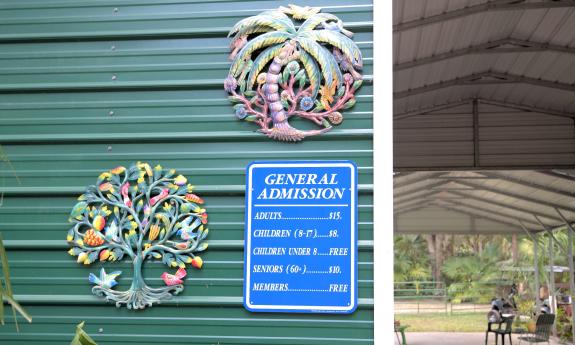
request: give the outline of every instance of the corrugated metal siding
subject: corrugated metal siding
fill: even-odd
[[[4,147],[22,184],[18,184],[8,167],[0,169],[0,187],[6,196],[0,210],[0,227],[7,244],[15,292],[35,320],[17,335],[11,321],[0,329],[0,344],[61,344],[70,342],[76,324],[85,319],[87,331],[101,344],[147,344],[170,343],[209,344],[373,344],[373,331],[372,88],[369,82],[360,90],[356,106],[345,114],[345,122],[330,133],[295,144],[276,143],[255,132],[254,126],[235,120],[222,85],[228,71],[228,29],[241,18],[283,5],[286,1],[206,1],[180,0],[54,1],[48,2],[19,0],[0,3],[0,144]],[[242,307],[244,187],[245,165],[255,159],[352,159],[359,166],[359,309],[350,315],[251,314]],[[76,197],[102,170],[139,160],[174,168],[187,176],[205,198],[210,217],[210,248],[205,255],[205,270],[192,272],[183,293],[170,302],[140,312],[117,309],[92,295],[86,276],[101,266],[81,267],[66,252],[67,217]],[[332,0],[307,2],[300,5],[318,6],[341,17],[356,34],[355,39],[364,53],[366,80],[372,79],[372,5],[370,0]],[[153,283],[165,268],[159,263],[147,263],[144,275]],[[129,264],[122,264],[121,269],[131,273]],[[126,288],[127,278],[119,288]]]

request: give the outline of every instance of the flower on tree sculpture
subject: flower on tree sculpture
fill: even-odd
[[[68,232],[67,240],[71,248],[69,253],[77,258],[78,263],[89,265],[96,261],[120,261],[127,256],[132,261],[134,271],[131,287],[126,291],[113,290],[116,284],[115,279],[122,273],[118,271],[107,274],[103,268],[98,275],[90,274],[89,281],[94,284],[93,293],[115,303],[117,307],[125,305],[130,309],[142,309],[169,298],[183,290],[183,278],[186,274],[185,269],[188,264],[198,269],[202,268],[202,258],[196,254],[205,250],[209,246],[205,240],[208,234],[207,224],[207,212],[200,206],[204,201],[193,193],[193,186],[187,183],[186,177],[179,175],[173,170],[167,170],[158,165],[153,169],[146,163],[139,162],[127,168],[121,166],[103,173],[98,177],[96,185],[88,186],[72,210],[69,221],[74,225]],[[179,269],[173,274],[165,273],[161,276],[167,286],[154,288],[147,285],[142,274],[142,264],[147,259],[161,260],[167,267]]]
[[[234,37],[231,43],[231,55],[232,63],[229,74],[224,83],[225,90],[231,94],[230,99],[235,105],[235,114],[238,119],[255,123],[260,127],[260,131],[273,139],[287,141],[301,141],[304,137],[324,133],[343,121],[341,110],[352,107],[356,102],[354,93],[362,85],[362,75],[356,71],[362,69],[362,55],[358,47],[350,38],[353,34],[344,28],[341,19],[329,13],[320,13],[320,8],[304,7],[290,5],[274,10],[266,11],[258,15],[246,18],[237,23],[230,32]],[[299,130],[291,126],[288,121],[293,115],[313,122],[323,128],[316,130]],[[297,29],[292,18],[301,25]]]

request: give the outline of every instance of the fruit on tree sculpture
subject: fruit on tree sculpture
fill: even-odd
[[[152,169],[148,163],[139,162],[127,168],[121,166],[100,174],[95,185],[88,186],[72,210],[69,221],[74,225],[68,232],[67,240],[71,248],[69,253],[77,258],[78,263],[89,265],[97,261],[106,262],[117,262],[129,257],[134,269],[131,287],[126,291],[117,291],[112,289],[117,285],[115,279],[122,273],[118,271],[108,274],[102,269],[99,275],[90,274],[89,281],[95,285],[92,289],[93,293],[115,303],[117,307],[124,305],[130,309],[142,309],[170,298],[183,290],[183,280],[163,287],[151,287],[147,285],[142,274],[142,265],[147,259],[160,260],[170,268],[178,268],[177,275],[184,278],[187,265],[200,269],[203,262],[197,254],[209,247],[205,240],[208,234],[206,210],[201,206],[203,200],[193,193],[193,187],[183,175],[179,175],[173,170],[164,169],[159,165]]]

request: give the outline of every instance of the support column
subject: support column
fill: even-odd
[[[550,309],[553,314],[557,315],[556,299],[555,292],[555,286],[554,263],[554,249],[553,236],[551,232],[549,232],[549,242],[548,246],[549,250],[549,265],[550,269],[549,276],[549,284],[548,288],[549,292],[548,291],[549,297],[549,305]],[[557,336],[556,323],[554,323],[552,327],[552,332],[554,336]]]
[[[519,224],[531,240],[532,240],[533,244],[534,268],[534,276],[535,292],[536,304],[537,312],[539,312],[541,305],[539,297],[540,284],[539,279],[538,257],[538,253],[537,234],[533,235],[525,226],[522,222],[518,220]]]
[[[553,270],[554,264],[554,252],[552,236],[553,235],[549,234],[549,264],[550,268],[549,277],[550,281],[549,286],[549,300],[551,312],[555,314],[556,312],[555,289],[555,281],[554,268]]]
[[[558,209],[555,209],[567,226],[568,230],[568,237],[567,250],[568,254],[569,278],[569,292],[571,299],[571,308],[572,312],[571,321],[573,337],[572,341],[575,345],[575,311],[574,305],[575,285],[573,253],[573,235],[575,231],[571,225],[562,214]]]
[[[533,248],[534,262],[535,287],[536,293],[536,301],[537,311],[538,313],[541,307],[540,294],[539,268],[538,265],[538,251],[537,234],[531,235],[531,236],[534,246]]]
[[[479,168],[480,164],[479,131],[479,119],[478,100],[479,99],[475,98],[472,103],[473,121],[473,128],[474,150],[474,166]]]

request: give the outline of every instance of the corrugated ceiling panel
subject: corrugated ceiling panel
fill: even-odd
[[[396,215],[396,233],[422,233],[426,234],[441,233],[467,234],[478,233],[518,233],[522,231],[518,226],[507,225],[496,221],[481,218],[479,214],[475,217],[475,228],[474,232],[471,231],[472,225],[472,220],[470,215],[464,210],[450,210],[434,206],[423,207],[423,208]]]
[[[567,118],[538,113],[534,113],[518,111],[514,112],[505,111],[501,112],[502,107],[486,106],[479,104],[479,116],[480,164],[487,166],[509,166],[509,164],[534,165],[543,165],[552,164],[558,160],[568,163],[575,162],[575,141],[574,120]]]
[[[372,68],[372,1],[317,0],[305,5],[322,7],[349,23],[364,55],[366,83],[359,93],[356,107],[345,114],[345,122],[328,134],[296,144],[277,143],[256,132],[254,127],[236,120],[222,84],[227,74],[228,30],[240,18],[283,5],[284,1],[177,0],[59,1],[41,2],[3,1],[0,16],[0,141],[21,181],[17,183],[10,169],[0,170],[0,190],[6,195],[0,210],[0,228],[8,246],[15,292],[35,321],[30,325],[21,323],[22,332],[17,334],[11,321],[0,329],[0,344],[69,344],[78,322],[85,320],[87,331],[101,344],[156,344],[160,343],[195,344],[373,344],[373,199],[372,89],[370,76]],[[244,192],[245,165],[250,162],[263,159],[307,160],[352,159],[359,167],[359,308],[353,315],[252,314],[242,307]],[[69,211],[86,185],[93,183],[101,171],[140,160],[171,167],[188,176],[205,200],[210,216],[210,248],[205,255],[205,269],[191,273],[186,290],[172,301],[140,312],[114,308],[91,294],[87,275],[99,268],[79,266],[66,252],[65,236]],[[165,267],[150,262],[144,270],[153,283]],[[130,273],[130,265],[123,264],[122,269]]]

